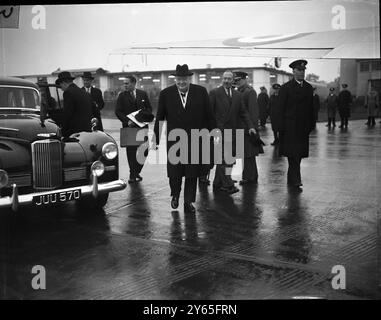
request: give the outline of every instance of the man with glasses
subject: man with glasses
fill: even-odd
[[[313,92],[313,88],[309,83],[304,80],[307,60],[297,60],[292,62],[289,66],[293,71],[293,79],[281,86],[279,93],[279,105],[280,135],[279,154],[288,158],[289,167],[287,177],[287,182],[290,187],[295,188],[299,190],[302,185],[300,169],[301,159],[309,157],[309,135],[314,127]]]

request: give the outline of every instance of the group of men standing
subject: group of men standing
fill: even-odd
[[[237,129],[244,129],[243,170],[240,185],[257,184],[258,174],[256,158],[263,150],[259,132],[260,119],[261,115],[256,92],[247,82],[247,73],[240,71],[224,71],[222,85],[208,93],[204,87],[190,83],[193,74],[186,65],[177,65],[175,73],[175,84],[164,89],[160,93],[154,129],[154,139],[151,143],[151,150],[157,150],[160,140],[161,128],[160,123],[165,120],[167,124],[167,151],[180,140],[170,141],[168,137],[172,129],[183,129],[190,141],[192,129],[215,131],[220,132],[222,140],[211,136],[211,145],[221,143],[224,148],[229,145],[235,155],[235,136]],[[288,158],[289,167],[287,175],[288,185],[293,188],[301,188],[300,165],[302,158],[308,157],[309,147],[309,135],[315,125],[313,102],[313,87],[304,79],[307,60],[297,60],[290,64],[295,78],[281,86],[277,84],[273,86],[274,94],[266,103],[270,106],[270,113],[274,135],[274,144],[279,144],[279,154]],[[92,117],[98,117],[101,124],[100,113],[96,114],[104,105],[103,100],[95,88],[91,87],[91,74],[84,74],[84,88],[80,89],[75,85],[69,72],[61,72],[56,82],[64,91],[64,137],[79,131],[90,131],[90,122]],[[167,160],[167,172],[171,193],[171,208],[178,208],[183,178],[185,178],[184,189],[184,211],[193,214],[196,210],[193,204],[196,199],[197,180],[208,183],[208,176],[213,163],[206,165],[200,161],[196,164],[191,161],[192,148],[189,143],[186,159],[175,163]],[[128,115],[137,110],[153,111],[147,93],[136,88],[136,77],[129,76],[124,81],[125,91],[118,96],[115,112],[123,127],[135,127]],[[236,159],[229,160],[223,155],[222,162],[217,164],[213,185],[213,190],[232,194],[239,191],[231,177],[231,171]],[[137,161],[140,148],[133,146],[127,148],[127,155],[130,171],[129,183],[136,183],[143,179],[140,174],[144,163]],[[231,130],[233,134],[229,141],[225,130]],[[148,156],[148,149],[144,151],[143,160]]]
[[[348,85],[346,84],[342,84],[342,89],[338,96],[334,93],[335,88],[331,87],[330,92],[326,100],[327,112],[328,118],[328,122],[326,126],[329,128],[336,127],[335,118],[338,110],[340,116],[341,122],[339,128],[344,129],[348,129],[348,119],[350,116],[350,110],[352,102],[352,96],[349,90],[347,89]]]
[[[203,130],[216,130],[221,133],[221,141],[211,136],[212,144],[222,143],[222,148],[230,146],[234,155],[236,150],[235,135],[237,129],[244,129],[244,146],[242,179],[239,185],[256,184],[258,180],[258,171],[256,161],[256,156],[263,152],[259,133],[260,113],[256,91],[247,82],[247,73],[240,71],[225,71],[223,77],[221,86],[208,92],[204,87],[190,83],[193,74],[186,65],[177,65],[176,71],[171,75],[175,76],[175,84],[160,91],[158,107],[154,129],[154,139],[151,144],[151,150],[157,150],[160,142],[161,130],[161,122],[166,121],[167,125],[167,154],[181,139],[172,141],[168,139],[169,134],[172,130],[183,129],[190,141],[192,129]],[[313,104],[313,88],[304,78],[307,61],[303,60],[298,60],[289,65],[294,71],[294,79],[282,86],[277,84],[273,86],[274,94],[268,101],[274,134],[274,144],[279,144],[280,155],[288,157],[289,167],[287,177],[288,185],[293,188],[298,188],[302,186],[300,171],[301,158],[308,157],[309,145],[308,137],[315,125],[315,120]],[[193,205],[196,198],[197,180],[203,183],[209,183],[208,177],[213,163],[206,165],[201,162],[192,164],[191,157],[192,150],[188,145],[188,152],[185,160],[174,163],[167,159],[167,172],[171,193],[171,208],[178,209],[183,178],[184,180],[184,211],[193,213],[196,209]],[[223,156],[221,163],[217,163],[213,185],[213,190],[232,194],[239,191],[231,175],[232,168],[235,162],[235,158],[229,159]],[[132,104],[133,99],[129,98],[128,93],[121,93],[116,106],[115,113],[124,126],[128,125],[127,115],[139,109],[138,103]],[[135,182],[134,166],[130,163],[135,151],[130,154],[127,150],[130,167],[130,182]],[[234,134],[230,138],[224,133],[229,129]],[[148,96],[143,96],[149,106]]]

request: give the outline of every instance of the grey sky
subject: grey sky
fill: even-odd
[[[164,3],[84,5],[46,5],[46,30],[33,30],[31,23],[33,17],[32,6],[21,6],[19,29],[0,29],[2,66],[1,72],[7,75],[21,75],[50,73],[59,67],[65,69],[103,67],[111,71],[121,71],[124,63],[132,68],[139,65],[139,58],[125,57],[123,62],[118,58],[110,58],[109,53],[114,49],[140,43],[142,44],[164,42],[266,35],[331,30],[332,14],[332,8],[337,4],[344,6],[346,13],[346,29],[379,25],[379,1],[318,1],[247,2]],[[269,61],[271,57],[250,59],[202,57],[169,57],[159,58],[149,57],[148,62],[152,68],[174,68],[177,63],[187,62],[192,69],[209,63],[213,66],[257,66]],[[338,61],[310,60],[308,72],[318,73],[324,80],[332,81],[338,72]],[[288,60],[285,59],[281,69],[287,70]]]

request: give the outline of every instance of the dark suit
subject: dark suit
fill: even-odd
[[[93,116],[97,118],[99,122],[99,127],[98,125],[99,130],[103,131],[103,126],[101,118],[101,114],[100,110],[102,110],[103,109],[105,104],[103,98],[102,91],[99,89],[94,87],[90,87],[90,95],[92,99],[93,103]],[[82,87],[82,91],[88,92],[86,87]]]
[[[258,181],[258,173],[256,161],[256,156],[263,151],[262,147],[257,147],[250,141],[250,137],[247,128],[244,135],[244,153],[243,166],[242,179],[254,182]],[[254,128],[258,131],[258,127],[259,107],[257,101],[257,95],[255,90],[250,86],[246,84],[238,89],[242,96],[243,102],[246,109],[249,115]],[[245,123],[241,117],[239,124],[239,128],[246,128]]]
[[[67,137],[74,133],[85,131],[91,132],[92,106],[92,101],[89,95],[84,92],[76,85],[73,83],[69,85],[68,89],[64,91],[63,96],[64,101],[62,133],[64,137]]]
[[[352,102],[352,96],[350,92],[348,90],[344,89],[339,93],[338,98],[338,109],[341,120],[341,127],[347,127],[348,125],[348,119],[350,116],[350,106]]]
[[[261,126],[265,126],[268,115],[269,99],[268,93],[262,92],[258,95],[259,117]]]
[[[309,156],[309,133],[313,130],[314,126],[313,93],[313,87],[307,82],[303,80],[302,85],[298,84],[296,80],[293,79],[281,86],[279,93],[280,133],[279,155],[288,157],[289,164],[288,177],[288,184],[295,185],[301,184],[300,165],[301,159]]]
[[[127,115],[135,111],[142,109],[146,109],[152,113],[152,108],[146,92],[142,90],[136,89],[136,98],[134,99],[130,93],[126,91],[121,92],[118,97],[115,109],[115,113],[118,118],[122,123],[122,127],[128,127],[128,120]],[[130,179],[136,178],[140,173],[143,167],[144,163],[140,163],[136,160],[140,158],[146,159],[148,153],[148,149],[144,153],[144,158],[137,154],[138,146],[127,146],[126,150],[130,171]]]
[[[254,125],[251,120],[248,112],[244,105],[241,93],[231,89],[232,95],[230,99],[224,87],[220,85],[220,87],[212,90],[209,94],[211,107],[216,119],[217,126],[220,130],[229,129],[233,129],[233,140],[231,145],[232,149],[232,155],[235,155],[236,147],[235,145],[236,129],[241,127],[241,123],[240,120],[242,119],[245,129],[254,128]],[[228,163],[224,158],[222,164],[217,164],[215,176],[213,183],[215,187],[231,188],[234,184],[229,173],[227,171],[227,167],[229,171],[234,163]],[[221,143],[224,143],[225,138],[223,134],[223,140]]]
[[[187,161],[173,164],[167,158],[167,172],[169,179],[171,190],[171,196],[179,196],[181,189],[182,177],[185,177],[184,202],[191,203],[195,201],[196,193],[197,177],[201,176],[203,172],[203,166],[201,162],[194,164],[191,163],[191,129],[208,129],[210,130],[215,128],[215,120],[210,108],[208,94],[205,88],[201,86],[190,84],[187,98],[185,108],[184,107],[176,85],[173,85],[164,89],[160,92],[159,99],[158,108],[154,130],[157,146],[160,142],[159,121],[167,120],[167,153],[172,146],[176,144],[178,140],[174,141],[168,141],[168,136],[173,129],[183,129],[187,133],[188,143],[188,154]],[[200,152],[200,160],[203,154]]]

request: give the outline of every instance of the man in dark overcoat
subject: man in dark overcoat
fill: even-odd
[[[137,79],[133,75],[128,75],[124,80],[124,90],[118,96],[115,108],[115,114],[122,123],[122,127],[138,127],[138,125],[131,121],[127,116],[131,113],[142,109],[152,113],[152,108],[147,93],[144,91],[136,88]],[[128,182],[131,183],[139,182],[143,179],[140,174],[145,164],[138,161],[138,159],[146,160],[148,153],[147,149],[143,151],[139,146],[126,146],[127,159],[129,164],[130,174]],[[138,153],[142,151],[142,155]]]
[[[243,165],[242,180],[240,181],[240,185],[251,184],[257,184],[258,180],[258,172],[256,160],[256,156],[263,152],[263,149],[261,145],[257,146],[253,144],[243,118],[239,118],[239,128],[245,129],[244,138],[244,154]],[[247,73],[240,71],[234,71],[234,81],[238,89],[242,96],[243,103],[253,125],[257,138],[259,138],[258,125],[259,110],[256,91],[247,83]]]
[[[84,72],[82,76],[83,81],[84,83],[84,87],[83,85],[82,90],[86,92],[91,96],[93,103],[93,114],[96,119],[97,117],[98,123],[98,127],[97,125],[98,130],[104,131],[103,130],[103,126],[101,116],[101,111],[104,107],[105,104],[103,98],[102,91],[92,85],[94,78],[91,73],[92,72]]]
[[[92,102],[91,97],[79,88],[73,81],[75,78],[71,76],[70,72],[64,71],[58,74],[58,78],[54,83],[64,91],[63,95],[64,103],[63,113],[62,134],[65,137],[69,137],[71,134],[83,131],[91,132],[91,120],[93,115],[92,110]]]
[[[334,127],[336,127],[335,121],[338,105],[338,98],[336,94],[334,93],[335,89],[335,88],[332,87],[328,90],[330,90],[330,92],[326,99],[327,110],[328,122],[326,126],[331,129],[331,125]]]
[[[231,177],[231,172],[234,162],[236,151],[236,147],[235,143],[236,137],[236,129],[240,129],[241,125],[240,120],[241,119],[247,132],[255,134],[255,127],[243,102],[242,95],[239,91],[233,90],[232,85],[234,77],[232,71],[224,71],[222,86],[219,87],[210,91],[209,95],[212,109],[217,123],[217,126],[223,133],[226,128],[232,131],[231,136],[232,140],[230,143],[228,135],[222,134],[223,138],[221,142],[223,146],[223,156],[221,164],[217,164],[213,186],[214,190],[220,190],[232,194],[240,190],[234,186],[234,182]],[[224,148],[225,146],[231,148],[227,153],[232,156],[230,160],[226,158]]]
[[[289,169],[288,167],[287,182],[290,187],[299,188],[302,186],[300,167],[301,159],[309,157],[309,135],[314,127],[313,100],[313,89],[311,85],[304,80],[307,60],[296,60],[289,65],[293,70],[294,78],[281,86],[279,93],[280,129],[280,134],[279,155],[288,157]]]
[[[164,89],[160,92],[157,113],[154,128],[154,140],[151,149],[156,149],[160,142],[161,126],[162,122],[166,120],[167,124],[167,172],[172,195],[171,205],[174,210],[178,207],[183,177],[185,177],[184,190],[184,213],[194,213],[196,210],[192,203],[196,201],[197,178],[204,174],[204,166],[200,161],[192,164],[191,130],[196,129],[200,130],[205,129],[211,130],[216,128],[214,116],[210,108],[208,93],[204,87],[198,85],[190,84],[190,78],[194,74],[189,71],[188,65],[183,65],[177,65],[176,70],[174,74],[176,83]],[[183,161],[180,153],[180,160],[176,163],[170,157],[170,148],[182,142],[178,137],[175,142],[168,139],[171,131],[179,129],[186,133],[188,153],[186,159]]]
[[[316,91],[317,91],[317,87],[313,87],[313,101],[314,111],[314,115],[315,121],[314,119],[315,124],[314,129],[316,129],[316,124],[318,120],[318,116],[320,109],[320,98]]]
[[[340,124],[339,128],[346,129],[348,128],[348,119],[350,116],[350,109],[352,101],[352,97],[351,92],[347,89],[348,85],[346,84],[342,84],[342,88],[343,90],[339,92],[338,99],[338,109],[341,120],[341,124]]]
[[[269,100],[269,96],[268,96],[266,88],[262,86],[261,88],[260,86],[260,91],[261,91],[258,96],[259,114],[260,125],[261,127],[265,127],[266,125],[266,121],[268,116]]]
[[[278,145],[279,143],[279,125],[280,121],[279,119],[280,115],[278,110],[279,106],[279,94],[280,84],[276,83],[272,86],[272,87],[274,91],[272,95],[270,96],[269,109],[271,124],[274,137],[274,141],[270,144],[273,145]]]

